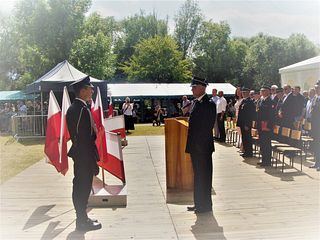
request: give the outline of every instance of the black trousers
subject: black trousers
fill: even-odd
[[[243,142],[244,154],[247,155],[251,155],[253,154],[252,143],[251,127],[248,127],[248,130],[245,130],[245,127],[243,126],[239,128],[241,129],[241,130],[242,144]]]
[[[224,119],[225,121],[224,116],[221,120],[221,115],[223,114],[219,113],[217,115],[217,120],[218,126],[220,137],[219,139],[221,142],[225,142],[226,138],[225,128],[224,123]]]
[[[261,152],[262,158],[262,164],[265,165],[271,165],[271,157],[272,151],[271,144],[272,132],[270,131],[259,131],[260,145]]]
[[[93,178],[93,174],[91,165],[87,162],[87,158],[86,161],[81,161],[85,159],[75,159],[74,162],[74,170],[73,187],[72,198],[74,207],[76,211],[77,222],[78,221],[85,221],[88,217],[86,212],[88,201],[89,196],[91,191]]]
[[[314,139],[312,144],[312,148],[314,152],[315,160],[315,166],[318,168],[320,168],[320,136],[313,136]]]
[[[191,158],[193,167],[194,175],[194,202],[196,209],[200,210],[211,210],[212,208],[212,200],[211,196],[212,182],[212,154],[210,153],[206,153],[204,154],[191,154]]]

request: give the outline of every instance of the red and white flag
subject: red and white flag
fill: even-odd
[[[101,162],[107,161],[107,153],[106,140],[105,129],[103,123],[104,118],[103,115],[103,109],[102,104],[101,95],[99,87],[97,89],[97,93],[96,100],[94,104],[94,107],[95,108],[91,109],[92,116],[94,120],[97,130],[96,135],[97,133],[97,137],[95,142],[98,150],[100,161]]]
[[[126,182],[124,168],[122,151],[120,138],[118,134],[111,132],[106,132],[107,146],[107,161],[102,162],[100,166],[116,177],[118,178],[124,183]]]
[[[67,154],[68,150],[67,147],[67,143],[70,139],[70,135],[67,127],[66,118],[67,111],[71,104],[69,96],[67,89],[65,85],[63,92],[62,104],[61,119],[60,138],[59,146],[59,150],[60,156],[59,161],[61,172],[64,176],[68,170],[68,158]]]
[[[113,117],[113,112],[112,99],[110,95],[110,100],[108,108],[108,118],[111,117]]]
[[[46,137],[45,141],[44,154],[45,152],[47,162],[51,164],[56,168],[59,173],[61,169],[59,164],[60,160],[60,153],[59,149],[61,121],[61,110],[53,92],[54,91],[50,91],[49,98],[48,112],[47,121]]]
[[[118,116],[112,117],[104,119],[104,124],[106,131],[117,133],[120,133],[122,139],[126,137],[125,130],[125,123],[123,114]]]

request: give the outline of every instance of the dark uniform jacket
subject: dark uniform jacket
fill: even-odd
[[[280,106],[280,111],[281,111],[283,116],[281,120],[281,124],[282,126],[291,127],[293,126],[294,118],[296,115],[297,111],[295,107],[295,98],[293,94],[291,93],[290,92],[285,101],[282,101],[281,108]]]
[[[78,161],[88,161],[94,163],[99,160],[97,149],[95,144],[96,136],[91,122],[89,108],[84,103],[77,99],[76,98],[69,108],[66,116],[67,124],[70,135],[72,141],[72,145],[68,153],[68,156],[73,158],[76,162],[78,159],[82,159]]]
[[[252,121],[255,120],[256,110],[256,108],[253,100],[249,97],[242,101],[239,107],[239,110],[237,124],[238,127],[252,127]]]
[[[187,141],[186,148],[186,152],[192,154],[201,154],[212,153],[214,150],[213,129],[215,121],[216,115],[216,106],[214,102],[209,101],[209,98],[206,93],[200,101],[196,101],[191,111],[189,119],[189,125]]]
[[[320,97],[315,96],[314,101],[312,105],[311,112],[311,124],[312,128],[311,133],[315,140],[319,141],[320,139]]]
[[[262,122],[264,122],[266,123],[266,127],[271,131],[272,131],[274,122],[274,116],[275,106],[273,101],[272,101],[270,97],[265,98],[267,99],[260,99],[257,103],[256,109],[257,115],[257,124],[258,130],[261,130],[263,126],[262,127]]]

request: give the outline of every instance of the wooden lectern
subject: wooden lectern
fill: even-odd
[[[167,202],[175,202],[175,200],[170,200],[169,194],[189,192],[193,189],[193,170],[190,155],[185,152],[187,138],[188,126],[188,118],[184,118],[171,118],[165,119],[165,145],[166,167],[167,198]]]

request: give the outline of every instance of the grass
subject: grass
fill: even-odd
[[[158,126],[152,126],[152,123],[148,124],[135,124],[135,130],[130,130],[130,133],[126,135],[131,136],[142,136],[159,135],[164,135],[164,125]]]
[[[18,143],[12,136],[0,136],[0,184],[1,184],[22,171],[40,160],[44,158],[44,139],[32,140],[20,140]]]
[[[0,136],[0,184],[1,184],[35,163],[44,158],[44,139],[30,140],[21,140],[20,139],[18,143],[13,137],[9,136]],[[131,131],[127,136],[141,136],[160,135],[164,135],[164,125],[157,127],[153,127],[151,123],[149,124],[135,124],[135,130]]]

